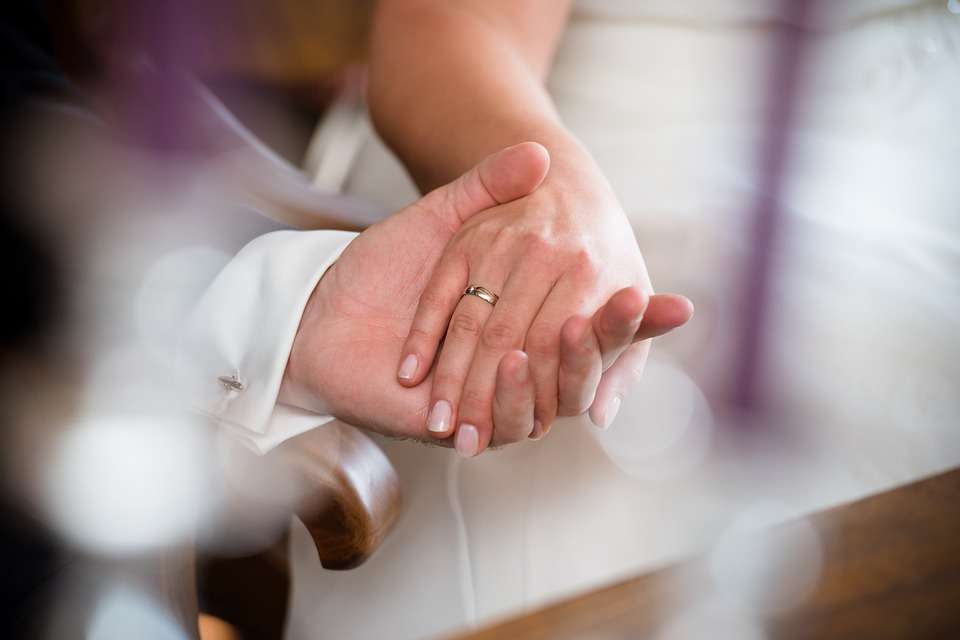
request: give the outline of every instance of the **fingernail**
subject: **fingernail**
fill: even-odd
[[[463,457],[468,458],[475,456],[478,450],[479,442],[478,432],[475,426],[468,424],[460,424],[457,434],[455,446],[458,454]]]
[[[418,362],[418,357],[414,354],[409,354],[402,362],[398,371],[398,377],[402,380],[409,380],[413,378],[417,370]]]
[[[536,441],[541,439],[543,436],[543,428],[541,420],[535,420],[534,427],[531,433],[528,437],[532,440]]]
[[[452,412],[451,404],[445,400],[441,400],[436,402],[430,412],[428,419],[427,427],[429,431],[437,433],[442,433],[448,430]]]
[[[604,430],[608,429],[615,419],[620,409],[622,401],[621,396],[617,395],[609,401],[604,417],[603,424],[600,428]]]

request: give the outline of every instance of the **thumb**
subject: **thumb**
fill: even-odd
[[[477,165],[455,180],[428,193],[420,203],[441,216],[453,227],[457,227],[473,215],[488,208],[529,195],[543,182],[549,168],[550,158],[547,149],[536,142],[524,142],[504,149],[488,156]]]

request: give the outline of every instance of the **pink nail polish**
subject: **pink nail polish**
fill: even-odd
[[[468,424],[461,424],[458,428],[455,445],[458,454],[466,458],[474,457],[478,453],[479,441],[478,432],[475,426]]]
[[[441,400],[435,403],[428,417],[427,427],[429,431],[436,433],[444,433],[448,431],[452,414],[452,408],[449,402]]]
[[[402,362],[398,371],[398,377],[402,380],[409,380],[413,378],[416,373],[418,364],[418,357],[414,354],[409,354]]]

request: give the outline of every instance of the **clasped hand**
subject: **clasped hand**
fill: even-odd
[[[652,295],[636,241],[615,200],[563,190],[547,179],[550,158],[542,146],[526,142],[494,154],[453,182],[429,193],[414,204],[360,234],[319,282],[306,306],[285,373],[280,400],[305,408],[328,412],[347,422],[390,435],[455,444],[459,454],[472,457],[490,446],[544,436],[557,415],[577,415],[588,410],[597,424],[608,424],[627,383],[641,371],[649,339],[685,323],[693,312],[688,300],[678,295]],[[479,285],[500,294],[495,307],[475,296],[461,296],[468,285]]]

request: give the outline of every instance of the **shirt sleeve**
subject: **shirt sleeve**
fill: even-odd
[[[203,294],[187,320],[177,354],[179,381],[191,409],[210,418],[219,426],[228,430],[261,454],[288,439],[332,420],[332,416],[319,414],[278,403],[279,389],[303,310],[316,284],[357,234],[338,231],[277,231],[262,236],[249,243],[222,270]]]

